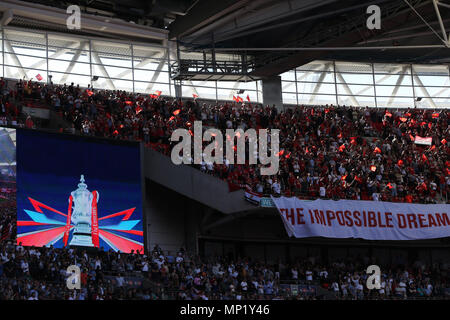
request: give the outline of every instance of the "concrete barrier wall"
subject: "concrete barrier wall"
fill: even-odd
[[[229,192],[228,183],[214,176],[203,173],[197,169],[186,165],[174,165],[169,157],[149,148],[145,148],[144,163],[144,169],[145,177],[155,182],[218,211],[226,214],[257,209],[255,205],[251,204],[244,199],[244,190]]]

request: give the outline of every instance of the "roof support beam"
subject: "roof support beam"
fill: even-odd
[[[400,76],[398,78],[396,82],[395,86],[387,103],[387,107],[390,107],[400,87],[399,87],[403,80],[405,75],[405,72],[408,67],[407,66],[402,68],[402,72]]]
[[[413,74],[414,80],[418,83],[420,87],[419,87],[425,96],[430,100],[430,104],[431,104],[433,108],[437,109],[437,107],[433,100],[433,99],[430,95],[428,91],[422,82],[419,76],[413,71],[412,70]]]
[[[75,65],[81,54],[83,49],[88,42],[86,41],[84,41],[80,43],[79,47],[76,51],[76,54],[74,54],[71,60],[60,81],[61,83],[65,83],[69,75],[72,71]]]
[[[439,23],[443,37],[444,40],[447,47],[450,47],[450,45],[448,37],[442,20],[439,9],[438,4],[438,0],[433,0],[433,3],[436,13]]]

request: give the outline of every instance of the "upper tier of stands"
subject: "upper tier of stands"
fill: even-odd
[[[294,196],[306,199],[319,198],[377,200],[422,203],[448,202],[450,163],[449,158],[449,113],[445,110],[359,108],[343,106],[299,106],[280,110],[274,107],[257,105],[249,103],[199,103],[195,101],[183,101],[155,95],[133,94],[122,91],[92,90],[73,85],[51,85],[29,81],[7,82],[2,79],[0,83],[2,106],[0,117],[3,121],[31,128],[40,127],[29,117],[24,117],[20,110],[24,105],[46,107],[60,113],[69,125],[60,131],[127,140],[142,140],[149,147],[169,155],[173,144],[170,140],[172,132],[178,128],[191,129],[194,121],[201,120],[204,128],[213,127],[223,131],[229,128],[280,129],[280,170],[276,176],[260,176],[259,165],[231,165],[225,160],[223,165],[204,163],[194,166],[207,173],[229,182],[230,190],[244,188],[263,194]],[[416,136],[432,138],[432,146],[418,145],[413,141]]]

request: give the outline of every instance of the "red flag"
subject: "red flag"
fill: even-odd
[[[116,130],[112,133],[115,135],[118,135],[119,134],[118,130]]]
[[[233,96],[233,101],[239,102],[238,101],[234,95]]]
[[[361,183],[362,183],[362,180],[359,176],[355,175],[355,180]]]
[[[427,161],[428,161],[428,159],[426,155],[424,154],[422,154],[422,160]]]
[[[374,150],[374,154],[375,153],[381,154],[381,149],[378,147],[377,146]]]
[[[286,156],[285,154],[285,158],[288,159],[290,158],[291,154],[291,152],[289,152]]]
[[[392,114],[390,112],[386,111],[386,116],[391,117],[392,117]]]
[[[390,189],[394,188],[393,187],[390,182],[387,184],[387,187]]]
[[[139,114],[143,109],[139,106],[137,106],[136,109],[136,114]]]
[[[284,154],[284,150],[282,150],[276,155],[281,156]]]
[[[86,91],[88,95],[88,96],[92,96],[93,95],[93,91],[87,89]]]
[[[155,92],[158,98],[162,93],[162,92],[158,90],[156,91]]]
[[[432,118],[439,118],[439,113],[433,113],[432,116]]]
[[[398,118],[401,120],[399,121],[406,122],[407,120],[407,118],[403,117]]]
[[[173,117],[172,115],[169,119],[169,122],[175,119],[174,115]]]
[[[345,145],[344,144],[340,146],[339,149],[340,152],[343,152],[345,148]]]
[[[243,102],[243,98],[239,96],[237,98],[237,102]]]
[[[447,144],[447,140],[445,138],[441,140],[441,142],[443,145]]]
[[[193,94],[194,100],[199,97],[198,96],[197,94]]]
[[[370,170],[373,172],[375,172],[377,168],[375,167],[377,166],[372,165],[371,167],[370,165]]]
[[[179,114],[181,110],[179,109],[178,109],[174,111],[173,114],[174,116],[175,114],[175,116]]]
[[[132,105],[132,101],[128,101],[130,100],[124,102],[128,105]]]
[[[342,136],[342,133],[338,133],[340,134],[336,137],[341,138],[342,138],[343,134]]]
[[[40,81],[44,78],[39,74],[37,74],[36,77],[38,81]]]
[[[354,145],[356,145],[357,144],[356,139],[356,137],[351,137],[350,139],[350,143]]]
[[[194,135],[190,129],[189,132],[192,137]]]
[[[347,175],[345,175],[341,177],[341,180],[344,181],[347,177]]]
[[[99,235],[98,220],[97,199],[97,191],[92,191],[93,197],[92,204],[91,219],[91,223],[92,241],[93,245],[98,248],[99,246]]]
[[[247,93],[247,101],[250,102],[251,101],[249,95]]]
[[[151,99],[155,99],[158,97],[156,95],[152,94],[149,95]]]
[[[69,235],[71,227],[71,217],[72,211],[73,197],[71,196],[69,196],[69,202],[68,213],[65,228],[63,239],[64,246],[67,246],[68,238],[69,240]]]
[[[397,164],[400,166],[402,166],[404,162],[402,161],[404,160],[399,160]]]

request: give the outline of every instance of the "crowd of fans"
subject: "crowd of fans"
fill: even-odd
[[[138,299],[147,300],[171,299],[186,300],[235,300],[256,299],[261,300],[304,299],[404,299],[408,298],[449,299],[449,266],[441,263],[426,265],[418,261],[411,265],[400,265],[382,266],[381,289],[368,290],[365,284],[368,276],[365,270],[371,259],[367,257],[337,261],[324,265],[315,257],[296,259],[290,263],[279,263],[269,264],[247,258],[235,259],[211,256],[204,259],[189,255],[182,248],[175,256],[168,252],[163,252],[157,245],[148,255],[136,253],[126,254],[110,251],[87,252],[82,250],[68,249],[58,249],[51,247],[35,248],[4,242],[0,245],[0,300],[51,300],[55,299],[80,300]],[[67,289],[67,280],[70,274],[66,269],[71,265],[77,265],[81,271],[81,289]],[[312,291],[305,290],[291,291],[292,284],[300,284],[305,288],[317,288]],[[141,279],[140,285],[130,285],[128,279]]]
[[[448,201],[450,162],[448,158],[449,150],[449,113],[445,110],[401,109],[397,110],[327,106],[316,107],[300,106],[279,111],[275,107],[235,103],[209,104],[165,98],[159,95],[137,94],[88,88],[84,89],[74,85],[57,85],[28,81],[18,81],[15,86],[6,86],[2,79],[2,113],[13,119],[19,119],[19,125],[30,127],[36,126],[30,117],[20,123],[20,110],[25,104],[36,103],[47,106],[60,113],[70,123],[69,127],[60,129],[73,133],[118,139],[142,140],[150,147],[169,155],[174,143],[170,141],[171,133],[178,128],[193,129],[193,121],[202,121],[204,130],[212,127],[221,129],[225,133],[225,129],[280,129],[279,173],[273,176],[262,176],[259,169],[262,165],[231,164],[225,159],[223,164],[203,163],[196,166],[200,169],[228,181],[231,187],[245,188],[258,193],[313,198],[378,200],[398,202],[431,203]],[[415,136],[432,138],[432,145],[422,145],[415,143]]]
[[[0,201],[0,241],[14,237],[16,233],[16,204],[2,204]]]
[[[280,129],[280,170],[276,176],[260,176],[259,165],[232,165],[225,160],[223,165],[208,163],[196,165],[199,169],[229,182],[230,186],[236,186],[264,194],[295,196],[304,198],[363,199],[425,203],[448,202],[450,163],[448,159],[449,141],[448,112],[414,109],[396,110],[326,106],[316,107],[300,106],[279,111],[274,107],[246,104],[226,103],[209,105],[167,98],[158,95],[136,94],[79,87],[72,84],[62,86],[21,80],[12,84],[1,78],[0,83],[1,103],[0,124],[11,124],[34,129],[39,125],[21,112],[24,106],[45,106],[57,112],[71,125],[59,131],[126,140],[143,140],[147,146],[169,155],[173,146],[170,137],[176,128],[192,129],[194,121],[202,121],[204,128],[233,129]],[[365,268],[374,261],[368,258],[335,261],[325,264],[311,257],[283,263],[269,264],[247,258],[204,257],[192,256],[181,250],[175,254],[164,252],[157,246],[148,254],[95,251],[87,252],[82,250],[26,247],[3,240],[0,244],[0,299],[46,300],[51,299],[85,300],[132,299],[184,299],[188,300],[227,299],[315,299],[326,296],[317,290],[312,294],[301,291],[293,293],[290,284],[297,284],[331,293],[338,299],[405,298],[420,297],[427,298],[448,298],[449,266],[443,263],[425,265],[419,261],[411,265],[382,265],[381,289],[367,290]],[[2,205],[0,209],[0,233],[4,238],[15,239],[15,206]],[[78,265],[81,271],[81,290],[68,290],[66,284],[69,265]],[[431,146],[415,144],[415,136],[432,138]],[[140,286],[130,286],[126,279],[131,278],[141,280]]]

